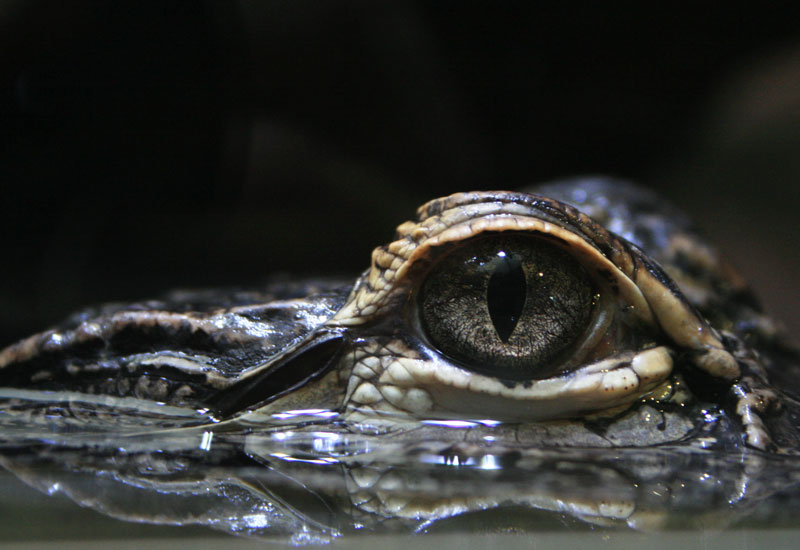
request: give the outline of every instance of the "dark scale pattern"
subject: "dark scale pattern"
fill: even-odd
[[[209,398],[237,381],[240,373],[263,366],[278,352],[300,340],[319,322],[334,313],[347,295],[344,291],[331,291],[333,285],[322,281],[304,286],[308,290],[330,290],[309,299],[290,302],[267,301],[277,298],[294,298],[300,291],[301,285],[271,286],[269,292],[232,290],[215,293],[210,291],[180,291],[169,294],[162,299],[132,304],[111,304],[87,310],[73,316],[58,329],[43,333],[2,351],[0,355],[0,386],[50,391],[66,390],[94,395],[104,394],[116,397],[133,397],[180,405],[203,406]],[[275,382],[270,387],[280,389],[289,382]],[[266,303],[256,302],[261,297]],[[230,301],[231,307],[223,308]]]

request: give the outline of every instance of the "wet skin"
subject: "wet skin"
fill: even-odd
[[[798,355],[772,322],[761,313],[749,287],[711,246],[701,240],[684,217],[657,197],[632,185],[604,180],[583,180],[542,186],[531,192],[465,192],[421,205],[415,221],[400,225],[395,241],[374,250],[370,269],[354,281],[313,281],[246,291],[174,292],[157,301],[102,306],[76,314],[59,327],[31,337],[0,352],[0,383],[9,445],[56,439],[85,463],[87,442],[75,432],[136,437],[148,432],[163,455],[174,440],[153,434],[180,434],[181,448],[217,438],[214,450],[226,457],[242,455],[242,438],[249,438],[247,458],[263,464],[263,457],[293,457],[307,445],[319,452],[320,441],[331,441],[352,485],[345,492],[363,515],[399,519],[426,516],[419,508],[399,513],[373,492],[379,489],[356,475],[366,464],[342,459],[369,449],[369,472],[399,471],[429,455],[438,463],[472,464],[479,470],[524,466],[548,471],[552,464],[601,467],[609,460],[599,449],[617,449],[615,466],[631,477],[654,458],[646,448],[668,453],[741,453],[763,457],[795,454],[798,448]],[[465,509],[495,506],[457,494],[429,507],[428,520],[453,518],[452,501],[471,502]],[[561,498],[591,499],[558,477]],[[725,459],[682,467],[685,473],[725,467]],[[671,484],[681,468],[671,467],[661,477]],[[392,458],[374,449],[383,436]],[[545,489],[538,487],[516,497],[519,502]],[[563,448],[574,449],[569,457],[553,458]],[[413,477],[426,478],[425,471],[412,467]],[[92,460],[104,464],[104,452],[96,452]],[[39,445],[45,457],[53,447]]]

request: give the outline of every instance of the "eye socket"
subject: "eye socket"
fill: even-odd
[[[599,297],[596,286],[584,267],[572,255],[542,238],[512,233],[488,233],[471,240],[439,259],[429,273],[420,290],[418,306],[421,325],[428,338],[442,353],[470,370],[499,378],[520,381],[546,378],[563,367],[565,361],[591,330]]]

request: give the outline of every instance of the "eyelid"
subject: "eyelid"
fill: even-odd
[[[358,324],[358,319],[378,313],[380,306],[390,304],[393,294],[413,292],[419,282],[415,276],[431,267],[431,250],[451,246],[460,246],[464,241],[480,235],[485,232],[502,232],[509,231],[541,236],[576,257],[600,284],[605,286],[630,308],[632,314],[647,326],[656,326],[653,313],[639,288],[612,262],[584,238],[551,222],[528,216],[497,214],[456,224],[446,228],[415,246],[406,259],[393,271],[394,261],[387,264],[383,272],[392,274],[385,281],[381,281],[375,267],[382,267],[378,248],[373,255],[373,267],[366,281],[367,286],[375,290],[374,304],[370,309],[365,300],[362,312],[358,312],[360,301],[352,299],[337,315],[335,320],[344,324]],[[402,241],[398,240],[388,246],[387,251],[402,252]],[[380,282],[387,286],[381,289]]]
[[[655,318],[649,305],[638,286],[596,248],[579,235],[554,224],[537,218],[516,216],[493,216],[450,227],[415,250],[409,259],[409,263],[424,262],[423,258],[429,254],[429,248],[444,246],[450,243],[459,243],[469,238],[478,236],[485,232],[502,232],[509,231],[525,233],[547,239],[552,244],[573,255],[591,274],[597,281],[628,306],[640,321],[651,326],[655,326]]]
[[[631,307],[630,312],[649,325],[656,326],[679,347],[693,351],[689,359],[701,370],[713,376],[733,381],[741,375],[737,361],[725,348],[718,333],[698,314],[659,267],[635,246],[615,235],[573,207],[555,200],[525,193],[503,191],[459,193],[431,201],[418,209],[418,220],[403,223],[398,227],[396,240],[373,251],[371,268],[359,279],[345,305],[327,324],[332,327],[348,327],[371,323],[397,312],[418,282],[414,276],[429,265],[431,247],[465,239],[490,229],[496,231],[510,230],[517,231],[540,229],[542,233],[556,235],[575,245],[575,251],[582,251],[590,266],[594,265],[597,273],[606,268],[620,295]]]
[[[605,409],[629,402],[661,384],[671,373],[673,365],[671,353],[664,345],[637,352],[626,352],[585,366],[564,375],[510,386],[493,377],[469,372],[440,359],[405,361],[394,370],[386,372],[382,379],[385,384],[416,387],[422,382],[424,388],[446,417],[460,414],[466,417],[474,417],[476,412],[494,420],[513,421],[534,421],[568,417]],[[435,413],[428,411],[429,416],[436,417]]]

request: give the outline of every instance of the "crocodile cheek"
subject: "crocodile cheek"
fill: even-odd
[[[669,377],[673,369],[673,362],[667,347],[655,347],[638,353],[628,352],[588,365],[562,376],[537,381],[510,383],[472,373],[440,360],[418,356],[407,347],[401,356],[390,356],[384,348],[365,350],[353,370],[348,385],[348,404],[351,410],[368,415],[410,416],[416,418],[484,418],[503,421],[536,421],[568,418],[632,403],[655,388]],[[401,350],[392,349],[393,355]]]

